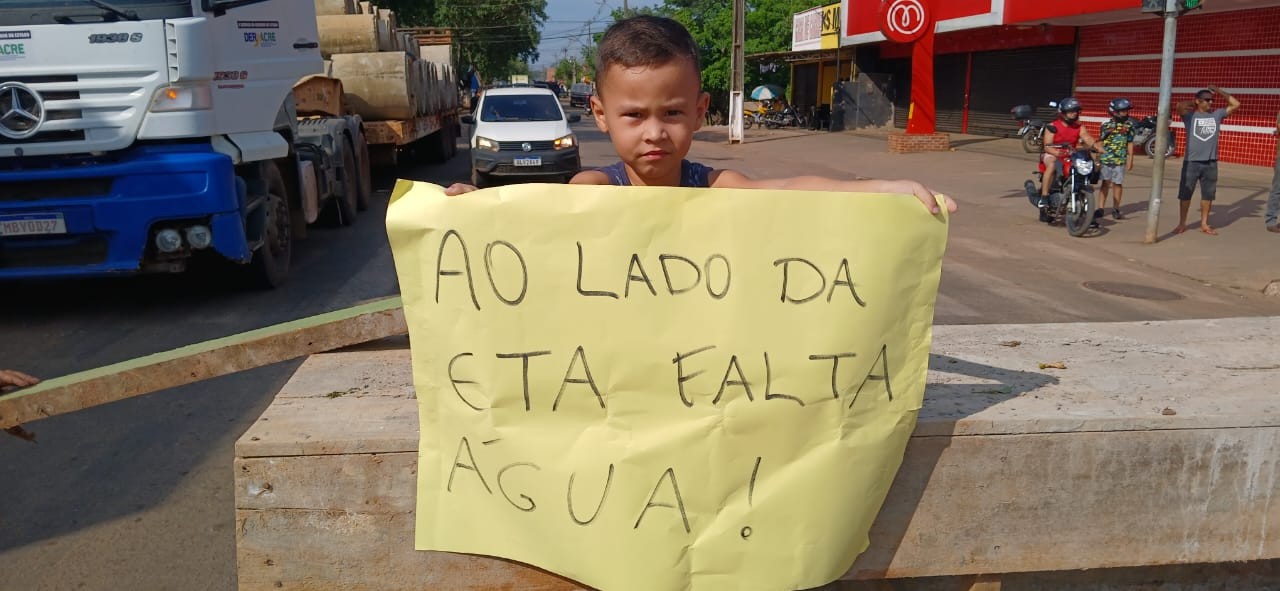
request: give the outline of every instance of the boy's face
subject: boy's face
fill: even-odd
[[[608,134],[617,154],[645,184],[679,185],[680,163],[689,152],[695,132],[701,127],[709,102],[709,95],[700,91],[700,74],[689,60],[674,60],[664,64],[646,67],[630,68],[615,64],[607,71],[600,93],[591,97],[591,106],[598,128]]]

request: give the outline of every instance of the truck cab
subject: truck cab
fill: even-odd
[[[245,267],[262,285],[275,286],[287,275],[291,241],[306,224],[300,217],[301,170],[310,170],[300,148],[292,91],[299,78],[323,71],[313,0],[6,0],[0,4],[0,228],[0,280],[183,270],[195,251],[209,251]]]

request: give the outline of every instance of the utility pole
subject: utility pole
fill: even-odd
[[[1163,44],[1161,58],[1161,75],[1158,113],[1156,127],[1156,141],[1152,179],[1152,188],[1149,202],[1144,239],[1144,244],[1153,244],[1157,242],[1159,214],[1166,164],[1166,155],[1169,141],[1168,132],[1171,115],[1173,72],[1175,56],[1177,20],[1183,10],[1190,10],[1201,6],[1200,0],[1143,0],[1143,12],[1159,12],[1159,5],[1163,5],[1162,15],[1165,21]]]
[[[729,102],[729,140],[731,144],[743,142],[743,105],[745,56],[744,51],[745,25],[745,0],[734,0],[734,11],[732,53],[732,71]]]

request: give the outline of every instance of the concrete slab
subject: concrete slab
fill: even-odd
[[[871,534],[872,545],[844,578],[872,580],[1280,559],[1280,406],[1275,385],[1280,375],[1280,317],[1223,320],[1054,325],[941,326],[936,329],[926,402],[897,478]],[[489,558],[412,551],[412,515],[416,482],[417,414],[407,350],[372,347],[310,357],[236,446],[237,541],[241,588],[374,589],[579,589],[572,582],[517,564]]]

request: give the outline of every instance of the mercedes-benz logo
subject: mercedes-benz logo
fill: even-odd
[[[528,142],[524,142],[521,146],[524,152],[529,152],[533,149],[532,144]]]
[[[38,92],[26,85],[18,82],[0,82],[0,135],[12,139],[19,140],[28,138],[36,134],[45,121],[46,115],[42,98]]]

